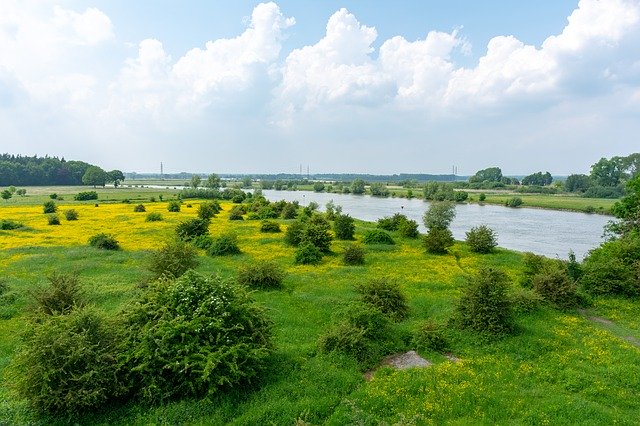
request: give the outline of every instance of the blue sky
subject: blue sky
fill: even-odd
[[[94,1],[4,0],[0,5],[0,145],[0,152],[62,156],[129,171],[157,171],[162,160],[166,171],[236,172],[295,172],[301,163],[316,172],[402,173],[448,173],[455,164],[461,174],[472,174],[481,167],[500,166],[506,174],[526,174],[541,170],[558,174],[583,173],[602,156],[625,155],[640,150],[640,7],[638,0],[599,0],[524,2],[502,1],[282,1],[271,3],[240,1]]]

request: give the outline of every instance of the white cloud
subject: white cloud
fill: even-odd
[[[63,32],[68,30],[72,30],[67,40],[72,43],[93,45],[105,41],[112,39],[114,36],[110,19],[101,11],[95,8],[88,8],[84,13],[79,13],[72,10],[67,10],[57,6],[54,9],[54,17],[53,21],[56,27]]]

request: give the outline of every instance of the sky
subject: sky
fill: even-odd
[[[543,0],[535,2],[473,1],[292,0],[262,3],[246,1],[100,0],[1,0],[0,5],[0,152],[27,155],[46,155],[86,161],[109,170],[159,172],[162,161],[165,172],[240,173],[297,173],[301,165],[312,173],[450,173],[455,165],[459,175],[470,175],[483,168],[497,166],[507,175],[524,175],[544,170],[556,175],[589,172],[590,166],[601,158],[640,152],[640,0]]]

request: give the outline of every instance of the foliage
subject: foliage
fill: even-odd
[[[79,161],[68,161],[54,157],[18,156],[6,154],[0,154],[0,186],[13,185],[27,186],[44,185],[82,185],[82,177],[90,164]]]
[[[619,201],[612,207],[611,212],[621,221],[618,223],[608,225],[609,230],[618,235],[628,235],[634,232],[640,234],[640,174],[626,184],[626,193],[628,194]]]
[[[61,224],[59,216],[56,214],[49,214],[47,215],[48,225],[59,225]]]
[[[218,189],[202,188],[198,188],[196,189],[188,187],[183,189],[179,193],[179,197],[182,199],[213,199],[224,198],[222,193]],[[159,199],[162,201],[162,198]]]
[[[589,176],[582,174],[573,174],[568,176],[565,182],[564,187],[567,192],[583,192],[587,191],[592,184]]]
[[[281,232],[280,226],[278,222],[273,221],[269,220],[263,220],[261,224],[260,231],[266,233],[277,233]]]
[[[480,202],[484,202],[486,199],[486,194],[484,193],[480,193],[479,196],[479,200]]]
[[[167,206],[167,210],[170,212],[180,212],[181,208],[180,202],[176,200],[172,200],[171,202],[170,200]]]
[[[601,198],[614,199],[622,197],[624,194],[624,186],[620,185],[612,187],[599,186],[590,186],[583,195],[583,197],[588,198]]]
[[[82,177],[82,183],[86,185],[99,186],[105,186],[108,178],[107,172],[101,168],[97,166],[89,166]]]
[[[469,180],[470,183],[493,182],[500,182],[502,178],[502,173],[500,167],[490,167],[476,172],[475,175],[470,177]]]
[[[409,309],[407,299],[397,283],[381,278],[377,278],[364,283],[360,283],[355,286],[357,292],[360,296],[361,301],[374,307],[391,319],[395,321],[400,321],[404,319],[408,316]]]
[[[195,248],[186,242],[178,239],[168,241],[159,249],[152,252],[149,258],[147,266],[148,270],[152,273],[152,279],[163,277],[172,278],[177,278],[184,274],[187,270],[196,268],[198,266],[197,255]]]
[[[216,200],[217,201],[203,202],[198,206],[198,217],[205,220],[209,220],[221,211],[220,203]]]
[[[318,264],[322,259],[322,253],[320,249],[309,241],[305,241],[299,244],[295,252],[295,264]]]
[[[14,230],[19,229],[24,227],[24,224],[12,220],[4,219],[0,219],[0,230]]]
[[[390,234],[383,230],[379,229],[373,229],[365,232],[363,239],[364,244],[384,244],[391,245],[396,244]]]
[[[209,226],[210,222],[207,220],[199,218],[193,218],[179,223],[176,228],[176,233],[177,237],[186,241],[190,241],[196,237],[209,234]]]
[[[523,203],[523,202],[522,198],[518,197],[512,197],[505,202],[505,206],[509,207],[513,207],[513,208],[521,206]]]
[[[333,238],[330,232],[331,227],[329,222],[320,214],[314,214],[311,218],[304,223],[304,229],[302,235],[302,242],[308,242],[314,245],[322,252],[329,252],[332,239]]]
[[[67,209],[69,210],[65,210],[64,213],[66,220],[71,221],[79,220],[78,219],[79,216],[78,213],[75,209]]]
[[[365,193],[365,183],[363,180],[358,178],[353,181],[350,189],[352,194],[361,195]]]
[[[117,331],[104,316],[94,309],[86,308],[73,311],[66,315],[55,315],[32,324],[24,337],[24,342],[17,355],[13,366],[17,391],[39,412],[75,418],[87,412],[99,410],[110,400],[124,393],[126,387],[119,381],[117,373],[118,367],[116,359],[118,336]]]
[[[285,276],[285,272],[277,263],[269,261],[260,261],[243,266],[239,269],[237,279],[239,284],[244,285],[253,289],[276,289],[281,288]]]
[[[333,230],[337,240],[353,240],[355,231],[355,223],[353,218],[347,214],[337,214],[334,219]]]
[[[447,201],[464,202],[468,197],[468,193],[464,191],[455,191],[453,184],[449,183],[431,181],[425,184],[423,190],[423,199],[430,201]]]
[[[529,252],[525,252],[522,259],[523,268],[522,271],[523,274],[519,281],[520,285],[525,288],[532,288],[533,284],[533,277],[541,272],[551,261],[543,256],[539,255]]]
[[[271,337],[271,323],[262,308],[256,305],[242,289],[218,277],[206,277],[190,270],[175,281],[160,282],[150,287],[125,314],[127,332],[124,343],[123,370],[130,372],[129,382],[135,393],[147,401],[156,403],[183,397],[213,396],[226,389],[250,383],[257,378],[264,369],[272,350]]]
[[[409,238],[417,238],[419,235],[418,228],[418,224],[415,220],[407,219],[400,222],[398,228],[398,232],[402,237]]]
[[[396,213],[393,216],[380,218],[377,222],[377,227],[389,231],[398,231],[402,237],[413,238],[419,236],[417,222],[409,219],[403,214]]]
[[[370,190],[372,196],[379,197],[387,197],[391,194],[390,193],[388,189],[387,186],[382,183],[379,182],[375,182],[370,185],[369,191]]]
[[[208,254],[212,256],[222,256],[240,254],[241,252],[238,246],[237,239],[237,235],[230,233],[226,233],[214,238],[208,250]]]
[[[476,275],[468,278],[468,282],[456,307],[455,321],[461,328],[470,330],[490,336],[498,336],[510,333],[514,328],[512,309],[507,293],[509,281],[505,273],[496,269],[481,268]]]
[[[202,181],[201,177],[198,175],[193,175],[190,180],[189,184],[193,189],[197,189],[200,185]]]
[[[543,174],[542,172],[537,172],[527,176],[522,179],[522,185],[531,185],[546,186],[551,185],[553,179],[550,173],[548,171]]]
[[[316,192],[322,192],[325,190],[325,186],[324,183],[320,182],[315,182],[313,185],[313,191]]]
[[[135,212],[146,212],[146,209],[144,205],[143,204],[139,204],[135,206],[133,210]]]
[[[606,242],[599,247],[591,251],[584,261],[580,283],[587,293],[595,295],[614,295],[637,296],[640,292],[640,280],[638,274],[640,262],[640,235],[633,233],[615,240]]]
[[[100,233],[94,235],[89,238],[88,244],[99,249],[110,250],[119,250],[120,247],[118,242],[113,235],[104,233]]]
[[[532,289],[529,288],[515,287],[508,294],[509,303],[510,303],[515,314],[527,314],[538,310],[541,306],[544,300],[540,294]]]
[[[590,176],[595,185],[606,187],[614,187],[620,184],[625,175],[625,166],[623,158],[617,156],[610,159],[602,158],[596,163],[591,166],[591,171]]]
[[[491,229],[485,225],[479,225],[481,226],[474,227],[466,233],[466,242],[470,247],[472,251],[479,253],[490,253],[497,245],[497,240],[496,233]]]
[[[106,183],[113,183],[114,187],[117,188],[120,184],[121,182],[125,180],[125,177],[122,171],[116,169],[108,172],[107,173]]]
[[[238,206],[234,206],[229,213],[229,218],[227,218],[231,221],[238,220],[244,220],[243,215],[247,213],[246,212],[242,207]]]
[[[298,206],[296,204],[292,203],[287,203],[282,209],[281,214],[284,220],[285,219],[295,219],[297,215],[297,210]]]
[[[96,191],[82,191],[84,192],[80,192],[74,196],[74,200],[79,201],[93,200],[97,200],[98,199],[98,195]]]
[[[6,200],[10,200],[8,199],[12,198],[12,192],[7,189],[6,189],[2,191],[0,195],[2,199]]]
[[[304,222],[298,220],[288,225],[286,230],[284,239],[287,244],[295,247],[299,245],[302,241],[304,233],[306,226]]]
[[[145,221],[150,222],[158,221],[162,221],[163,219],[162,214],[161,214],[158,212],[151,212],[146,215]]]
[[[423,245],[428,253],[435,254],[443,254],[447,253],[447,248],[453,245],[455,241],[451,232],[449,229],[431,228],[423,237]]]
[[[577,288],[574,282],[570,280],[567,274],[566,268],[558,266],[545,268],[541,273],[534,276],[532,282],[534,290],[545,300],[557,308],[562,309],[570,309],[576,307],[578,303]]]
[[[455,216],[455,204],[447,201],[441,202],[432,202],[429,208],[424,214],[423,219],[425,226],[428,230],[435,229],[448,229]]]
[[[349,244],[344,247],[343,262],[347,265],[363,265],[365,262],[365,253],[364,249],[360,246],[356,244]]]
[[[36,304],[35,310],[39,313],[47,315],[62,315],[70,313],[73,309],[81,307],[86,305],[87,301],[77,276],[61,273],[54,273],[48,277],[49,285],[34,293]]]
[[[58,208],[57,207],[54,201],[48,201],[44,203],[43,208],[43,213],[45,214],[56,213]]]
[[[196,247],[203,250],[208,251],[210,247],[213,242],[213,238],[208,234],[204,234],[206,235],[201,235],[197,236],[190,241],[191,244]]]
[[[221,185],[221,180],[220,178],[217,174],[213,173],[209,175],[208,175],[207,179],[204,183],[204,186],[211,189],[218,189]]]
[[[442,352],[448,349],[449,343],[446,338],[443,326],[438,324],[431,320],[424,322],[414,334],[412,340],[412,345],[418,349],[428,350],[438,352]]]

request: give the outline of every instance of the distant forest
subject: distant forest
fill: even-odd
[[[93,165],[80,161],[66,161],[64,158],[60,159],[56,157],[39,157],[35,156],[31,157],[16,155],[2,154],[0,157],[0,186],[7,186],[11,185],[18,186],[52,185],[83,185],[82,178],[88,168]]]
[[[342,174],[336,173],[308,174],[279,173],[281,174],[218,174],[222,179],[242,179],[246,177],[250,177],[257,180],[267,180],[271,181],[284,180],[296,181],[300,180],[323,181],[350,182],[356,179],[361,179],[368,182],[400,182],[413,181],[417,182],[440,181],[446,182],[459,181],[466,181],[469,176],[459,176],[452,174],[403,174],[384,175],[362,174]],[[125,173],[126,179],[183,179],[188,180],[194,175],[206,178],[207,174],[201,173],[190,173],[182,172],[171,174],[147,173]]]

